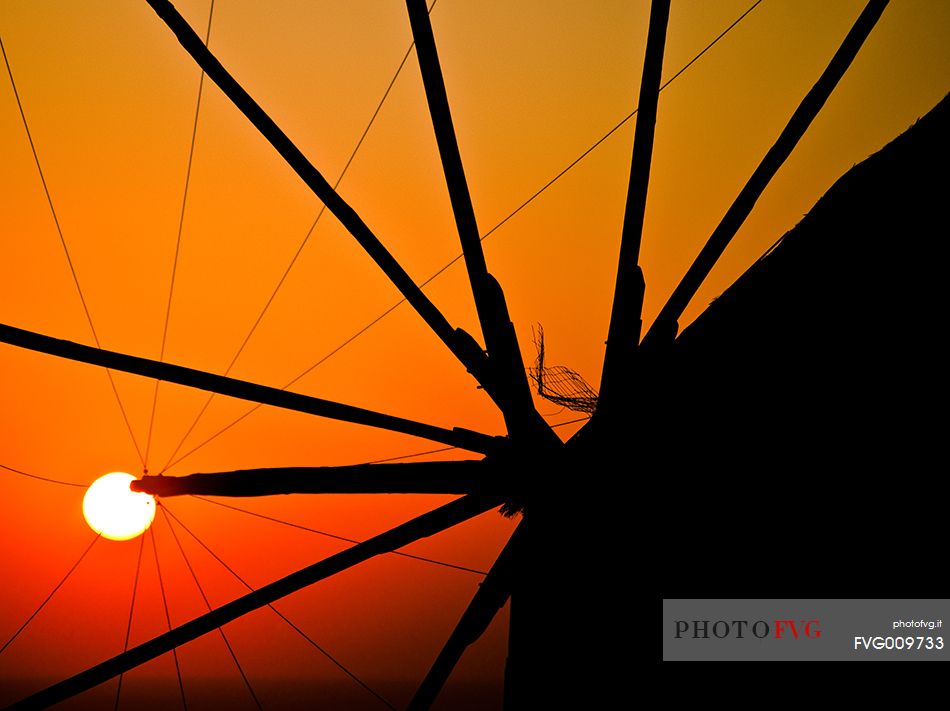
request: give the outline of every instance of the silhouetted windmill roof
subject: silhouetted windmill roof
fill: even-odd
[[[839,581],[853,566],[868,565],[896,544],[913,556],[909,541],[937,534],[936,521],[912,515],[920,528],[898,543],[888,517],[919,510],[934,492],[935,462],[943,459],[941,413],[946,403],[948,357],[943,341],[948,285],[947,177],[950,166],[950,100],[949,96],[901,136],[841,177],[801,222],[678,337],[662,394],[653,408],[668,435],[659,439],[673,463],[670,470],[683,507],[674,514],[691,533],[681,555],[708,563],[707,575],[741,575],[741,568],[716,568],[714,560],[760,559],[762,552],[807,554],[817,576]],[[781,571],[760,565],[756,572],[775,583]]]
[[[935,386],[946,361],[938,356],[938,334],[946,317],[948,275],[946,215],[948,170],[950,166],[950,95],[910,129],[839,179],[803,220],[702,314],[676,341],[677,379],[699,397],[754,404],[772,425],[793,427],[802,413],[818,422],[849,419],[872,426],[880,420],[889,428],[909,415],[894,408],[914,408]],[[755,429],[772,428],[767,422],[754,422]],[[801,408],[796,416],[786,411]]]
[[[744,351],[751,346],[760,351],[762,340],[789,348],[799,356],[816,351],[815,336],[822,335],[825,348],[831,344],[849,351],[866,340],[883,346],[908,317],[916,320],[937,309],[937,303],[917,296],[929,280],[945,277],[940,224],[944,224],[950,149],[950,95],[900,137],[844,175],[815,206],[808,215],[681,334],[677,345],[684,354],[708,348]],[[870,305],[882,307],[884,312],[871,312]],[[768,354],[785,362],[780,352]]]

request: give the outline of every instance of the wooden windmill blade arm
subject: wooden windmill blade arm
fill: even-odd
[[[767,153],[737,197],[659,314],[642,342],[644,347],[670,342],[677,335],[679,318],[751,211],[764,190],[802,137],[850,65],[887,6],[889,0],[870,0],[843,41],[819,79],[801,102],[777,140]]]
[[[469,189],[462,161],[426,0],[407,0],[407,9],[420,66],[427,101],[460,240],[465,264],[490,362],[489,378],[497,395],[492,395],[505,415],[511,433],[515,436],[519,431],[534,432],[541,419],[535,411],[523,365],[519,348],[502,287],[488,271]]]
[[[670,0],[654,0],[651,8],[645,56],[640,87],[635,134],[621,240],[619,260],[597,408],[603,413],[613,401],[626,399],[631,365],[640,337],[642,309],[645,285],[639,259],[655,132],[656,119],[667,28],[670,10]]]
[[[480,638],[496,615],[510,597],[512,586],[511,572],[516,560],[518,547],[523,536],[523,523],[520,523],[480,585],[478,590],[407,707],[407,711],[425,711],[432,705],[466,649]]]
[[[359,243],[427,324],[484,388],[489,386],[483,380],[485,355],[477,348],[472,348],[473,339],[453,328],[444,316],[421,290],[355,211],[337,192],[274,121],[230,74],[168,0],[145,0],[175,35],[181,45],[208,76],[244,115]]]
[[[269,468],[212,473],[197,473],[184,476],[145,476],[131,483],[132,490],[165,497],[196,494],[213,496],[248,497],[288,494],[439,494],[502,493],[503,480],[491,465],[484,461],[465,460],[457,461],[357,465],[345,466]]]
[[[484,497],[466,496],[413,519],[390,530],[251,592],[114,657],[36,693],[10,706],[10,710],[45,708],[69,698],[187,643],[242,616],[317,582],[325,579],[378,555],[396,550],[422,538],[433,535],[481,514],[499,505],[500,497]]]
[[[329,418],[407,434],[486,454],[497,450],[505,439],[459,428],[448,429],[353,406],[210,373],[186,367],[101,349],[51,337],[0,323],[0,342],[67,359],[174,383],[244,400]]]
[[[500,315],[491,310],[489,301],[484,293],[485,285],[484,280],[488,273],[469,190],[461,158],[427,6],[425,0],[407,0],[408,15],[419,61],[427,103],[433,126],[468,274],[483,332],[487,341],[491,341],[491,332]]]

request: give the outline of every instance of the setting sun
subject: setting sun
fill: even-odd
[[[114,540],[127,540],[142,534],[151,524],[155,515],[155,501],[151,495],[131,491],[129,487],[130,482],[136,480],[133,475],[121,472],[112,472],[99,478],[89,486],[83,499],[83,514],[89,526],[104,537]]]

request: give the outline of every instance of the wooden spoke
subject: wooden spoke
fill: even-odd
[[[211,496],[250,497],[284,494],[437,494],[502,493],[503,477],[487,461],[422,462],[369,465],[251,469],[217,473],[198,473],[180,477],[166,476],[145,476],[131,483],[132,489],[163,497],[198,494]]]
[[[418,57],[429,110],[436,138],[475,304],[490,360],[490,378],[497,395],[495,399],[505,415],[512,436],[532,430],[538,417],[534,409],[518,343],[501,286],[488,271],[472,202],[462,162],[430,19],[425,0],[407,0],[407,8]]]
[[[635,134],[621,240],[619,261],[597,408],[602,412],[613,402],[627,400],[635,351],[639,342],[642,324],[641,317],[645,285],[642,270],[638,263],[651,165],[666,34],[670,9],[670,0],[654,0],[651,9],[645,56],[640,87]]]
[[[451,430],[352,406],[209,373],[185,367],[87,346],[0,324],[0,342],[59,357],[187,386],[236,398],[333,419],[399,432],[486,454],[497,449],[504,439],[458,428]]]
[[[511,570],[515,563],[524,523],[518,526],[487,575],[408,706],[406,711],[423,711],[430,708],[467,647],[479,639],[511,594]]]

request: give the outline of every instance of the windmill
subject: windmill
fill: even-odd
[[[501,287],[488,271],[481,248],[451,122],[431,30],[423,3],[409,2],[412,27],[485,345],[450,325],[358,217],[218,62],[168,2],[149,2],[207,74],[228,95],[366,249],[417,312],[502,410],[509,437],[497,438],[459,429],[451,430],[144,359],[68,343],[4,326],[0,335],[5,342],[64,357],[285,408],[416,435],[486,455],[482,461],[314,470],[246,471],[189,478],[148,478],[140,485],[165,497],[178,493],[255,494],[296,491],[414,492],[464,494],[463,498],[277,582],[45,691],[34,700],[43,703],[77,692],[278,597],[376,555],[503,505],[508,513],[522,512],[524,518],[419,690],[413,705],[421,709],[429,704],[464,649],[510,596],[513,604],[507,697],[513,708],[543,702],[543,693],[563,694],[548,682],[578,668],[576,653],[567,661],[564,648],[600,649],[612,613],[594,614],[594,624],[570,618],[569,609],[596,610],[599,595],[606,594],[605,610],[622,611],[619,588],[596,584],[602,562],[624,556],[618,542],[565,572],[557,563],[578,546],[557,524],[564,510],[576,504],[578,489],[571,472],[590,471],[589,484],[597,491],[621,454],[631,419],[617,404],[632,400],[655,404],[663,399],[662,375],[673,359],[678,319],[688,301],[854,57],[887,3],[870,2],[828,67],[737,200],[656,323],[641,343],[639,319],[644,284],[637,261],[652,151],[652,141],[669,3],[653,3],[619,269],[598,407],[589,425],[565,445],[559,441],[535,411]],[[624,541],[623,528],[608,502],[602,541]],[[610,679],[610,659],[590,659]]]

